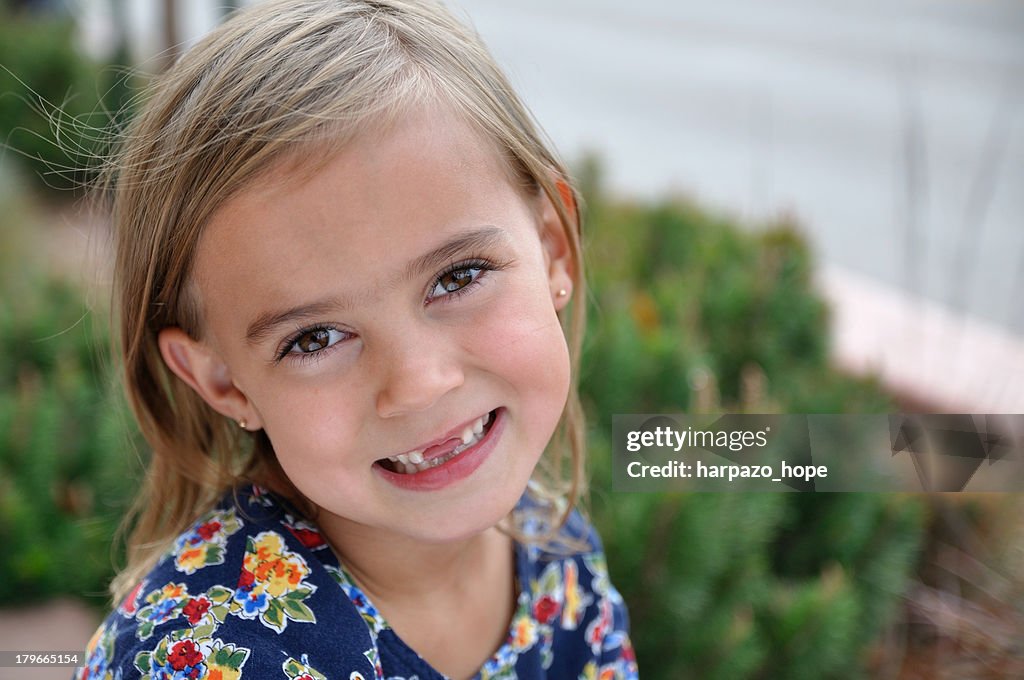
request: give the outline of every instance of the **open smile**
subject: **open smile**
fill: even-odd
[[[464,425],[461,429],[419,449],[376,460],[373,466],[387,481],[404,488],[419,490],[436,489],[468,476],[480,465],[494,447],[504,423],[504,409],[500,408],[487,413]]]

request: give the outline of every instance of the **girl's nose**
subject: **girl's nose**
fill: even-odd
[[[428,409],[447,393],[463,384],[464,373],[457,359],[457,348],[451,345],[443,338],[424,339],[421,343],[407,337],[396,344],[395,350],[381,357],[383,378],[376,402],[378,415],[385,418]]]

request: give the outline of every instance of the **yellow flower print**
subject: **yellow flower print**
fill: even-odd
[[[104,624],[94,632],[86,646],[86,650],[92,650],[99,646],[100,641],[107,633],[107,626]]]
[[[256,575],[258,580],[262,577],[266,584],[266,590],[272,597],[278,597],[295,589],[298,585],[309,573],[308,569],[302,562],[277,559],[262,565]]]
[[[159,600],[176,599],[182,596],[185,591],[185,585],[182,583],[170,583],[163,587],[158,597],[154,599],[154,601]],[[149,600],[153,595],[146,599]]]
[[[297,555],[286,550],[280,535],[270,532],[263,532],[254,545],[255,550],[246,554],[244,560],[244,567],[253,574],[257,583],[262,585],[262,591],[275,598],[295,590],[305,577],[309,575],[309,569],[303,560]]]
[[[189,574],[206,565],[207,546],[203,545],[197,547],[184,550],[179,554],[176,560],[176,564],[180,571],[184,571]]]
[[[214,665],[212,664],[208,666],[208,674],[206,680],[238,680],[241,676],[241,671],[227,667]]]
[[[538,636],[535,622],[528,616],[522,615],[514,621],[512,646],[515,651],[520,652],[530,648],[536,643]]]
[[[241,577],[232,597],[231,613],[246,619],[258,618],[263,623],[277,632],[283,632],[289,621],[316,622],[316,617],[304,602],[316,590],[316,586],[305,582],[310,570],[303,558],[298,554],[288,551],[281,535],[270,530],[248,539]]]
[[[222,564],[225,556],[225,545],[227,538],[241,528],[242,524],[232,510],[224,511],[219,510],[209,513],[177,538],[173,549],[174,563],[177,570],[190,575],[209,565]]]
[[[578,569],[575,562],[567,561],[564,566],[564,605],[562,610],[561,623],[563,628],[573,630],[577,628],[582,620],[586,609],[594,599],[580,588],[578,577]]]

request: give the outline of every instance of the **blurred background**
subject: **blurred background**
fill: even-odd
[[[1010,494],[617,494],[610,491],[610,423],[613,412],[1024,413],[1024,5],[1017,0],[696,2],[581,0],[462,0],[448,4],[476,27],[579,180],[584,193],[591,296],[582,390],[590,417],[592,470],[590,510],[604,537],[613,579],[629,603],[640,668],[648,678],[1003,678],[1024,676],[1024,501]],[[0,544],[0,647],[12,649],[82,648],[107,605],[105,587],[122,552],[113,537],[146,456],[127,415],[109,361],[107,218],[81,201],[110,128],[127,120],[146,80],[242,3],[217,0],[0,0]],[[16,677],[68,677],[42,668]]]

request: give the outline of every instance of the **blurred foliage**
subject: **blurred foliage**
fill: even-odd
[[[77,49],[74,23],[69,15],[44,12],[16,11],[4,2],[0,7],[0,145],[32,179],[35,188],[48,193],[76,189],[89,182],[106,149],[106,132],[114,120],[128,115],[132,81],[119,66],[96,64]],[[125,64],[123,49],[119,51],[114,61]]]
[[[890,494],[609,494],[611,416],[616,413],[718,412],[791,413],[888,412],[895,407],[874,382],[840,376],[827,363],[827,309],[811,288],[811,257],[795,225],[784,221],[751,232],[682,200],[648,206],[604,199],[593,164],[580,171],[587,207],[586,238],[589,243],[590,323],[583,362],[582,395],[591,419],[592,512],[608,553],[613,580],[630,606],[634,642],[644,678],[852,678],[865,676],[867,649],[885,629],[914,569],[925,510],[919,497]]]
[[[106,605],[106,588],[119,555],[111,548],[114,531],[135,488],[129,454],[133,449],[125,404],[110,377],[105,312],[95,320],[80,287],[44,272],[38,216],[9,195],[0,199],[5,228],[0,257],[0,382],[0,546],[0,604],[36,601],[62,594],[88,598],[93,604]]]

